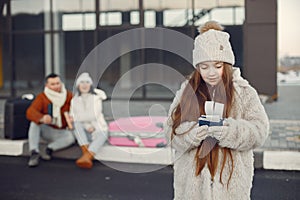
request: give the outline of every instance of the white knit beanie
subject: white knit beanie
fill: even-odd
[[[196,69],[196,65],[202,62],[209,61],[219,61],[228,63],[234,65],[235,61],[234,53],[233,53],[231,45],[229,41],[230,35],[227,33],[222,31],[223,27],[215,21],[209,21],[203,25],[200,29],[200,34],[195,38],[193,54],[193,65]]]
[[[82,82],[87,82],[91,84],[93,83],[93,82],[90,76],[87,72],[82,73],[77,79],[76,82],[76,86],[77,88],[81,81]]]

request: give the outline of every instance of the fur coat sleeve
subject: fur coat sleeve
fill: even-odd
[[[246,150],[253,149],[262,145],[266,139],[268,135],[269,131],[269,121],[267,115],[263,106],[260,101],[259,97],[255,89],[248,85],[245,87],[241,87],[236,98],[238,98],[236,105],[232,112],[232,117],[225,120],[224,124],[228,126],[228,129],[221,134],[219,145],[225,147],[242,151]]]

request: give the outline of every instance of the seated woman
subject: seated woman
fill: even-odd
[[[73,119],[74,125],[74,130],[75,136],[81,148],[82,152],[82,156],[78,159],[76,161],[77,166],[81,168],[92,168],[93,164],[93,158],[100,148],[105,142],[107,138],[108,127],[103,115],[102,110],[102,101],[106,99],[107,97],[104,91],[97,89],[93,88],[92,83],[92,79],[88,73],[84,72],[77,78],[76,85],[77,91],[74,96],[71,102],[71,115]]]

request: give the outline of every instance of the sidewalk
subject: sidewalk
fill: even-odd
[[[265,143],[261,148],[255,150],[255,168],[274,169],[300,170],[300,102],[300,85],[296,86],[279,86],[278,89],[279,98],[276,102],[263,104],[269,117],[271,127],[270,134]],[[99,158],[102,160],[122,162],[135,162],[153,164],[161,164],[166,165],[171,163],[172,154],[171,150],[167,148],[157,149],[142,148],[116,147],[106,145],[99,154]],[[161,101],[130,101],[128,109],[127,102],[114,100],[112,104],[108,101],[103,103],[105,116],[109,119],[115,119],[122,117],[147,115],[156,116],[154,115],[166,116],[171,102]],[[26,140],[15,140],[13,141],[4,139],[4,106],[5,100],[0,100],[0,154],[13,155],[28,155],[28,145]],[[80,149],[76,146],[63,151],[57,152],[54,156],[71,159],[76,159],[80,154]],[[4,153],[1,150],[5,145],[6,151],[9,147],[9,152]],[[144,154],[154,154],[151,157],[143,158]],[[113,104],[113,112],[111,106]]]
[[[270,120],[271,132],[265,143],[259,151],[263,151],[263,167],[267,169],[295,169],[300,170],[300,85],[279,85],[278,88],[278,94],[279,96],[277,101],[272,103],[268,103],[264,104],[265,108]]]

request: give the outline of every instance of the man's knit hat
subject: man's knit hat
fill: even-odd
[[[199,28],[200,35],[195,38],[193,54],[193,65],[196,69],[196,65],[202,62],[209,61],[219,61],[228,63],[234,65],[235,61],[234,53],[233,53],[231,45],[229,41],[230,35],[227,33],[222,31],[223,27],[217,22],[213,21],[209,21]]]
[[[77,79],[76,82],[76,86],[77,88],[81,81],[82,82],[87,82],[91,84],[93,83],[92,79],[88,73],[86,72],[82,73]]]

